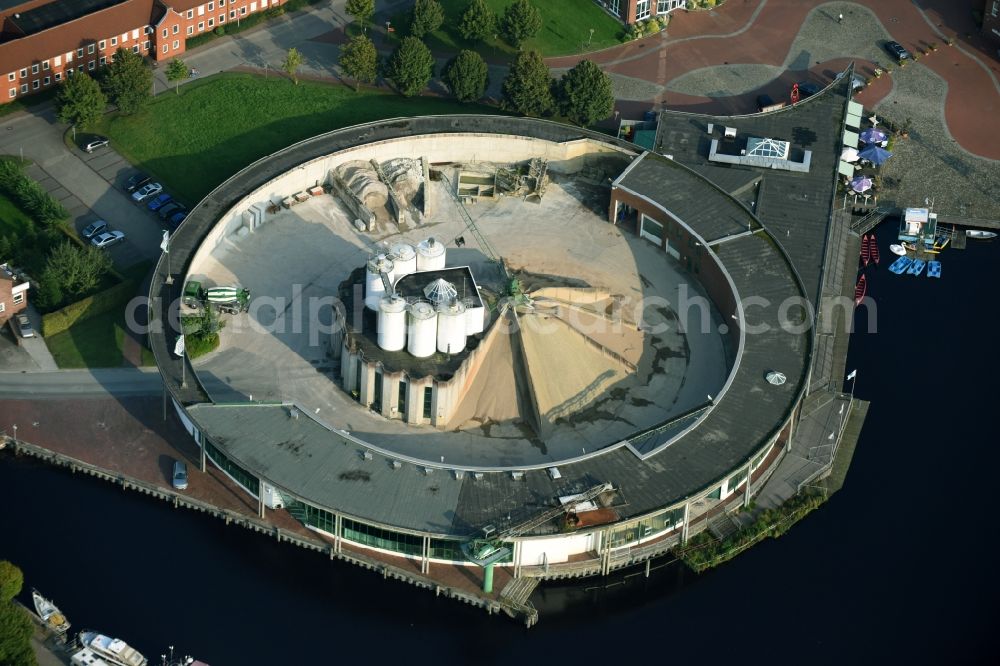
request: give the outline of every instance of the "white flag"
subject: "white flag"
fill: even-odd
[[[161,242],[160,247],[163,252],[168,253],[169,234],[169,230],[163,230],[163,237]]]
[[[847,375],[847,380],[852,380],[856,377],[857,373],[856,369],[852,371]]]
[[[183,357],[185,350],[185,342],[184,335],[180,335],[176,341],[174,350],[174,354],[180,357]]]

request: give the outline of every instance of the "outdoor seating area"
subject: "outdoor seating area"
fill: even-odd
[[[852,198],[854,207],[873,207],[878,205],[878,196],[881,185],[880,168],[893,155],[888,149],[891,132],[886,128],[879,127],[879,119],[874,115],[863,119],[863,106],[852,101],[849,106],[838,171],[842,178],[840,190],[845,193],[845,204]]]

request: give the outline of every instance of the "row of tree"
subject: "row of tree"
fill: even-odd
[[[83,127],[93,124],[104,112],[109,102],[123,114],[132,114],[144,107],[152,97],[153,75],[143,57],[129,49],[119,48],[110,63],[99,71],[96,80],[84,72],[67,71],[67,77],[61,86],[58,95],[59,119],[63,122]]]
[[[459,31],[467,41],[486,41],[492,38],[501,37],[515,48],[520,48],[524,42],[536,35],[543,25],[540,11],[528,0],[516,0],[499,16],[491,10],[486,0],[469,0],[458,26]],[[410,35],[419,38],[437,31],[444,23],[446,17],[441,3],[436,0],[416,0],[410,15]],[[345,7],[346,12],[362,25],[367,25],[374,14],[374,0],[348,0]]]
[[[23,585],[23,574],[19,568],[8,561],[0,561],[0,664],[7,666],[38,666],[30,642],[33,632],[32,622],[26,610],[14,602],[14,598],[20,593]]]

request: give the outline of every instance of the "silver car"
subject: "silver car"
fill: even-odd
[[[98,136],[86,144],[84,147],[85,152],[90,153],[99,148],[104,147],[109,145],[109,141],[106,137],[102,137]]]
[[[188,486],[188,474],[186,464],[182,461],[176,460],[173,467],[172,482],[173,487],[178,490],[185,490]]]
[[[150,197],[160,193],[163,189],[161,184],[157,183],[150,183],[132,193],[132,199],[136,202],[140,202]]]
[[[18,314],[16,317],[17,328],[22,338],[34,337],[34,332],[28,316],[23,314]]]
[[[98,248],[102,248],[109,247],[125,240],[125,234],[117,230],[101,233],[91,239],[91,243]]]

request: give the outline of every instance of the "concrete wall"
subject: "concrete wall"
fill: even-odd
[[[597,549],[599,540],[599,532],[589,532],[551,537],[526,539],[520,540],[520,558],[519,565],[528,566],[539,566],[545,563],[552,564],[567,562],[571,555],[586,553]]]

